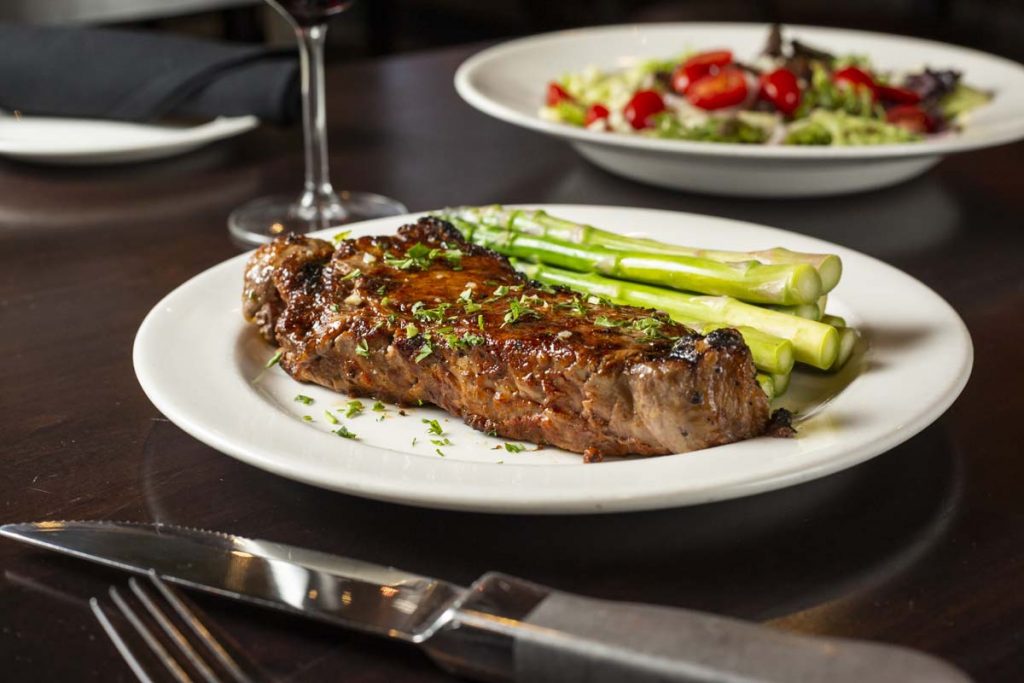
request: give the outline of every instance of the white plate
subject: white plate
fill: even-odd
[[[924,172],[947,154],[1012,142],[1024,137],[1024,68],[1017,63],[969,49],[919,39],[848,30],[787,25],[785,34],[838,54],[867,54],[879,68],[905,70],[928,67],[961,69],[966,83],[996,92],[992,103],[972,113],[964,131],[910,144],[851,147],[817,147],[748,145],[669,140],[591,131],[541,119],[538,115],[548,81],[592,65],[605,69],[621,69],[648,58],[668,58],[689,49],[730,48],[740,60],[750,60],[760,53],[769,30],[765,24],[687,24],[619,26],[566,31],[512,41],[483,51],[462,63],[455,76],[456,91],[472,106],[503,121],[569,140],[583,156],[609,171],[655,185],[712,194],[767,197],[808,196],[853,192],[892,185]]]
[[[263,370],[273,351],[240,316],[242,271],[249,254],[235,257],[193,278],[162,300],[144,320],[134,344],[134,364],[141,386],[159,410],[188,433],[213,447],[250,464],[299,481],[360,496],[430,507],[496,512],[547,513],[590,513],[682,506],[747,495],[800,483],[855,465],[910,438],[942,414],[963,388],[973,363],[971,341],[965,326],[948,304],[922,284],[890,266],[849,249],[798,234],[725,219],[656,210],[565,205],[543,207],[555,215],[669,241],[731,249],[756,249],[780,245],[796,250],[839,253],[844,260],[846,274],[830,299],[830,309],[861,329],[868,344],[839,375],[799,373],[782,403],[802,412],[797,439],[762,438],[686,454],[583,465],[580,456],[552,448],[515,453],[492,449],[504,442],[475,431],[434,408],[412,408],[404,418],[390,405],[382,423],[367,400],[365,414],[341,421],[361,438],[351,441],[332,434],[323,410],[344,405],[347,397],[316,386],[296,383],[278,367]],[[389,233],[412,218],[392,217],[353,225],[355,235]],[[421,419],[439,418],[452,445],[437,455]],[[293,400],[299,393],[316,399],[311,407]],[[308,413],[316,422],[301,421]]]
[[[0,155],[30,162],[63,165],[84,165],[126,163],[159,159],[187,152],[210,143],[238,135],[256,127],[260,121],[252,116],[219,118],[202,124],[191,126],[179,126],[131,123],[99,120],[5,115],[0,118]]]

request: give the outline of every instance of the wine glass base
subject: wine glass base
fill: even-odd
[[[249,202],[233,211],[228,218],[229,233],[236,244],[247,248],[268,243],[277,237],[291,233],[304,234],[318,230],[327,229],[365,220],[408,213],[408,209],[400,202],[377,194],[361,192],[339,192],[339,201],[331,206],[329,211],[311,219],[296,201],[295,195],[277,195],[260,198]]]

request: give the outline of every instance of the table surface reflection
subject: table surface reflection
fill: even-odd
[[[235,253],[224,225],[228,211],[248,198],[298,187],[303,173],[299,132],[266,129],[166,162],[109,169],[54,169],[0,162],[0,306],[1,405],[0,523],[49,518],[151,520],[217,529],[346,554],[462,583],[495,569],[586,595],[706,609],[804,632],[876,639],[916,647],[949,659],[981,680],[1013,680],[1024,668],[1024,592],[1015,589],[1024,566],[1024,497],[1021,493],[1024,339],[1024,195],[1019,160],[1024,144],[954,157],[915,181],[887,190],[849,197],[780,201],[709,198],[646,187],[611,176],[580,159],[568,146],[491,120],[462,104],[451,88],[452,71],[472,50],[461,48],[337,67],[329,72],[329,118],[335,185],[394,195],[415,211],[462,203],[515,202],[593,203],[683,210],[755,221],[835,241],[890,262],[933,287],[959,311],[970,329],[977,353],[974,374],[963,395],[942,419],[894,451],[843,473],[778,492],[696,508],[593,517],[494,516],[415,509],[349,497],[284,480],[220,455],[167,422],[145,398],[131,370],[131,340],[144,315],[168,290]],[[0,655],[6,680],[133,680],[89,614],[87,599],[122,577],[108,570],[0,541]],[[288,681],[450,681],[412,648],[204,598],[202,604],[270,674]]]

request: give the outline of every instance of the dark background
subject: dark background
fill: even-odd
[[[482,515],[415,509],[336,494],[271,475],[212,451],[164,419],[144,396],[131,369],[131,342],[144,315],[173,287],[234,254],[224,223],[228,212],[247,198],[298,187],[302,177],[301,130],[268,128],[161,163],[104,169],[52,169],[0,161],[0,514],[0,523],[46,518],[154,520],[217,529],[325,550],[468,584],[483,571],[500,570],[584,595],[703,609],[802,632],[865,638],[923,649],[961,666],[980,683],[1020,683],[1024,660],[1024,514],[1021,418],[1024,414],[1024,283],[1020,143],[951,157],[922,177],[896,187],[861,195],[786,201],[703,197],[640,185],[612,176],[581,160],[570,147],[484,116],[462,103],[451,87],[452,72],[476,46],[427,54],[424,49],[578,25],[647,20],[728,20],[800,22],[891,31],[945,40],[1024,60],[1024,3],[1003,1],[645,2],[558,0],[363,0],[332,26],[331,60],[343,63],[328,71],[328,111],[335,179],[400,198],[416,211],[456,203],[525,202],[618,204],[697,212],[765,223],[834,241],[884,260],[935,288],[963,316],[975,343],[975,369],[965,392],[941,420],[892,452],[834,476],[758,496],[704,506],[603,517]],[[85,601],[125,579],[120,573],[0,542],[0,681],[130,683],[134,679],[100,631]],[[358,683],[447,683],[452,680],[411,648],[212,599],[202,605],[267,671],[283,680]],[[261,4],[130,23],[134,26],[250,41],[288,41]],[[0,19],[19,1],[38,8],[56,0],[0,0]],[[380,61],[363,58],[400,52],[422,52]]]
[[[1018,0],[700,0],[359,0],[346,16],[333,23],[329,54],[332,61],[402,52],[490,39],[499,39],[545,31],[600,24],[665,21],[741,21],[799,23],[869,29],[925,37],[979,48],[1024,62],[1024,2]],[[235,40],[280,42],[288,36],[266,6],[257,3],[226,10],[136,22],[131,25],[218,36]]]

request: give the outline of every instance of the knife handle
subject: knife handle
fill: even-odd
[[[515,681],[523,683],[711,683],[771,682],[800,683],[964,683],[971,681],[965,674],[937,658],[905,648],[854,640],[798,635],[734,619],[681,609],[592,599],[556,591],[519,579],[499,574],[487,574],[474,584],[445,626],[423,644],[428,653],[445,668],[460,675],[493,682]]]

